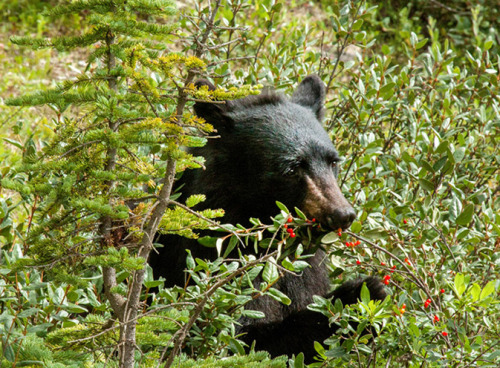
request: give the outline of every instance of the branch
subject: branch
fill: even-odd
[[[205,292],[201,301],[197,305],[190,319],[183,327],[183,328],[176,333],[176,339],[173,350],[171,352],[163,368],[169,368],[172,364],[175,357],[179,352],[188,332],[202,312],[204,306],[212,295],[214,294],[216,290],[229,282],[234,278],[244,273],[248,269],[257,265],[278,254],[278,250],[275,251],[249,263],[233,272],[229,275],[216,283]],[[163,361],[166,350],[164,350],[159,362]],[[159,363],[157,367],[161,364]]]

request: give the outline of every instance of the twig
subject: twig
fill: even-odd
[[[10,115],[6,117],[2,123],[0,123],[0,128],[1,128],[9,121],[21,112],[21,111],[24,107],[25,106],[21,106],[14,112]]]
[[[260,263],[264,262],[268,259],[278,254],[278,250],[273,252],[249,263],[233,272],[225,278],[217,282],[204,293],[202,299],[198,304],[188,322],[184,326],[183,328],[176,333],[177,337],[173,349],[168,358],[163,368],[168,368],[172,365],[174,357],[177,355],[187,335],[187,333],[193,325],[202,311],[204,306],[217,289],[226,284],[234,278],[244,273],[248,269]],[[166,348],[162,354],[160,361],[157,367],[160,367],[161,362],[163,359],[166,352]]]

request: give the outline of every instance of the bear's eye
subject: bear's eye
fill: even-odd
[[[299,166],[298,165],[294,165],[287,168],[284,173],[287,176],[293,176],[297,174]]]
[[[338,159],[333,159],[331,160],[330,161],[330,165],[334,170],[337,169],[338,169],[339,164],[340,160]]]
[[[337,177],[339,172],[339,164],[340,160],[338,159],[333,159],[331,160],[330,161],[330,166],[335,176]]]
[[[301,160],[296,160],[289,164],[287,168],[285,169],[284,174],[287,176],[294,176],[298,174],[303,169],[305,169],[306,165],[305,161]]]

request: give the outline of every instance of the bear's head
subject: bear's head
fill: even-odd
[[[226,211],[225,221],[233,223],[245,223],[249,217],[257,217],[264,221],[278,212],[275,201],[279,201],[291,208],[298,207],[310,218],[315,218],[325,227],[336,229],[349,227],[355,217],[355,212],[343,195],[337,183],[339,156],[320,122],[322,118],[325,93],[325,86],[318,76],[310,75],[304,79],[290,98],[267,91],[258,96],[253,96],[220,104],[198,102],[194,105],[196,114],[214,126],[220,138],[210,139],[206,146],[193,152],[206,157],[206,170],[197,174],[192,183],[198,189],[189,191],[207,194],[206,206],[213,208],[223,207]],[[198,87],[205,85],[210,89],[215,88],[210,82],[203,80],[197,82]]]

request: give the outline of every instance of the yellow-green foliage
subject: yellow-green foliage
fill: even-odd
[[[180,368],[230,368],[234,367],[257,368],[283,368],[287,367],[288,357],[282,356],[275,359],[271,359],[268,353],[260,350],[259,352],[253,353],[243,356],[234,356],[223,359],[219,359],[212,357],[207,359],[199,360],[190,359],[184,360],[181,356],[174,364],[175,367]]]
[[[84,261],[84,265],[90,265],[106,267],[119,267],[125,270],[130,272],[136,270],[142,269],[145,264],[145,260],[142,258],[129,255],[129,252],[127,248],[124,247],[119,249],[113,248],[108,248],[106,254],[95,256],[86,257]]]
[[[82,322],[73,326],[60,328],[49,333],[46,338],[46,342],[56,349],[60,349],[70,345],[77,351],[84,351],[88,348],[90,348],[96,344],[103,346],[106,346],[114,343],[119,337],[119,330],[116,328],[103,333],[103,327],[107,321],[103,316],[95,314],[89,314]],[[94,339],[88,339],[89,337],[100,334]]]
[[[258,85],[252,86],[248,85],[242,86],[238,88],[234,87],[227,89],[222,89],[218,88],[214,90],[209,90],[208,86],[204,85],[197,89],[194,84],[188,86],[187,90],[194,98],[203,100],[216,101],[230,100],[237,99],[250,95],[254,95],[259,94],[261,89],[262,89],[262,85]]]
[[[159,228],[159,232],[166,234],[174,234],[195,239],[199,236],[192,230],[200,229],[204,229],[211,225],[210,222],[195,215],[179,207],[168,208],[161,221]],[[221,209],[214,210],[210,209],[199,211],[200,215],[207,219],[211,219],[224,216],[224,211]]]

